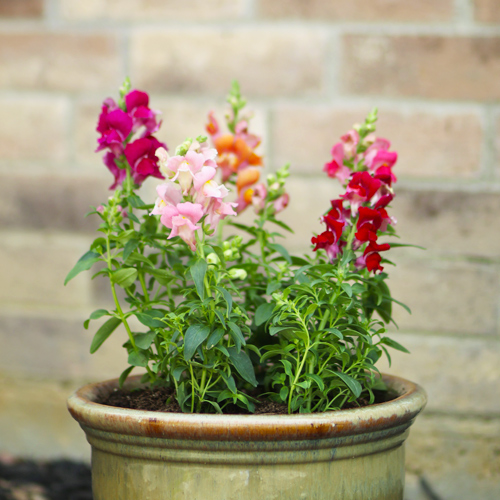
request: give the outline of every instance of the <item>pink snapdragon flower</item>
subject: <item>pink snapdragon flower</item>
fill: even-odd
[[[212,179],[215,174],[215,165],[211,165],[212,160],[207,160],[206,155],[192,150],[188,150],[185,156],[180,155],[168,157],[164,164],[164,171],[166,171],[172,181],[178,181],[183,191],[183,195],[187,195],[195,177],[198,185],[203,184],[203,180],[213,172]],[[210,171],[201,171],[205,167],[211,169]]]
[[[150,215],[162,215],[163,209],[167,206],[175,206],[181,202],[183,198],[180,186],[171,182],[168,182],[157,186],[156,190],[158,195],[155,205]]]
[[[278,198],[273,202],[274,213],[276,214],[280,212],[286,208],[288,206],[289,202],[289,195],[288,193],[284,193]]]
[[[344,164],[344,158],[345,156],[343,143],[336,143],[332,148],[331,153],[333,158],[330,162],[325,164],[323,170],[330,177],[338,179],[342,185],[348,179],[351,174],[351,170],[346,166]]]
[[[186,202],[175,205],[168,205],[162,208],[160,221],[168,228],[172,230],[167,240],[178,236],[189,245],[193,253],[196,249],[196,240],[195,231],[202,227],[195,224],[204,216],[204,211],[202,205],[195,203]]]
[[[348,159],[355,159],[357,154],[357,149],[360,139],[359,133],[356,130],[352,129],[349,131],[340,138],[343,145],[344,152],[344,156]]]
[[[234,202],[224,202],[219,198],[212,198],[206,209],[207,217],[206,221],[212,230],[216,229],[220,220],[223,220],[227,215],[233,216],[237,215],[235,208],[238,204]]]
[[[371,143],[364,153],[364,161],[367,168],[372,172],[376,171],[379,167],[386,166],[390,168],[396,163],[398,156],[396,152],[390,152],[389,149],[391,144],[387,139],[369,136],[365,140],[366,142]]]

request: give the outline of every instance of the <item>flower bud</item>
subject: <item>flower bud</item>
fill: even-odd
[[[206,260],[209,265],[215,265],[219,263],[220,261],[220,260],[216,253],[211,253],[207,256]]]
[[[242,280],[246,279],[247,275],[247,273],[245,270],[236,268],[232,268],[233,269],[230,269],[228,275],[229,273],[230,278],[234,279],[238,279]]]
[[[191,138],[188,138],[180,145],[176,148],[175,153],[176,156],[185,156],[189,149],[193,141]]]
[[[230,249],[228,249],[224,251],[223,254],[227,262],[233,260],[233,251]]]

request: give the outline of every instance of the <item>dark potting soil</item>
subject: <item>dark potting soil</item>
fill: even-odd
[[[0,456],[0,500],[92,500],[91,474],[89,465],[67,460],[43,461],[23,460]]]
[[[174,413],[182,412],[175,398],[172,389],[163,387],[158,387],[151,389],[147,388],[128,391],[121,389],[116,389],[109,395],[107,399],[99,402],[102,404],[124,408],[159,412]],[[255,404],[255,410],[254,414],[288,414],[288,409],[286,404],[272,402],[258,397],[259,402]],[[242,408],[236,405],[229,405],[224,408],[224,414],[248,414],[249,412]],[[356,402],[348,403],[343,409],[350,409],[367,406],[369,405],[369,400],[360,397]],[[375,403],[379,403],[393,399],[385,392],[375,391]]]

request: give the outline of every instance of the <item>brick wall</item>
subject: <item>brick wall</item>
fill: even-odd
[[[81,321],[106,297],[102,286],[81,275],[63,289],[63,277],[87,247],[96,225],[82,215],[106,196],[111,177],[95,154],[95,127],[100,101],[115,92],[125,76],[152,94],[152,106],[165,112],[161,136],[172,148],[186,137],[201,134],[207,110],[222,109],[231,78],[238,78],[256,113],[255,127],[264,137],[268,170],[291,161],[291,204],[285,217],[297,231],[289,244],[296,250],[306,250],[315,218],[337,187],[325,181],[321,170],[337,137],[376,105],[380,115],[378,132],[391,139],[400,156],[397,168],[399,190],[393,206],[402,240],[425,246],[427,250],[395,250],[392,256],[399,266],[390,273],[393,295],[413,307],[411,317],[401,310],[395,315],[401,329],[394,336],[411,349],[412,355],[395,355],[390,371],[423,384],[429,394],[429,407],[412,429],[408,450],[408,500],[429,498],[425,484],[441,499],[497,499],[500,495],[500,395],[499,288],[500,224],[500,2],[496,0],[95,0],[0,0],[0,191],[3,208],[0,212],[0,367],[0,451],[39,456],[87,456],[87,443],[64,409],[65,396],[81,382],[116,376],[126,363],[118,333],[93,356],[87,354],[92,333],[82,330]]]

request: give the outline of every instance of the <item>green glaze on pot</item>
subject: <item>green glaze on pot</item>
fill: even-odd
[[[384,380],[399,397],[391,401],[362,408],[313,414],[289,415],[222,415],[165,413],[131,410],[107,406],[96,403],[116,388],[119,382],[115,380],[85,386],[68,399],[69,410],[82,427],[92,448],[92,471],[94,500],[383,500],[402,500],[404,485],[404,445],[410,426],[427,401],[424,390],[415,384],[400,378],[384,375]],[[127,383],[129,388],[138,385],[138,377],[131,377]]]

